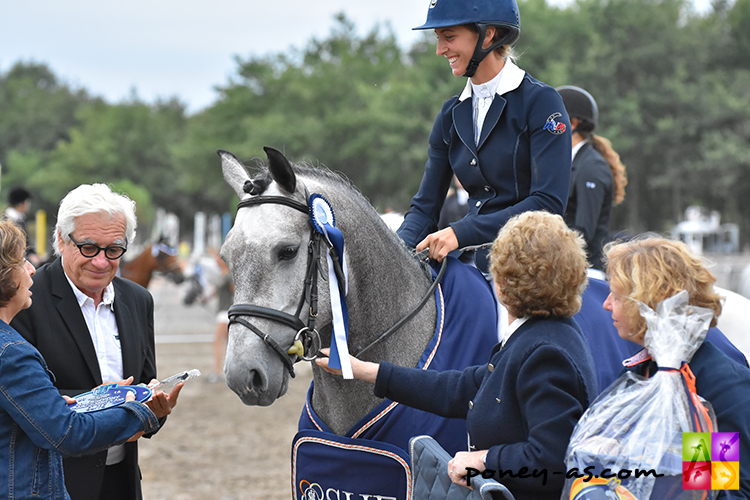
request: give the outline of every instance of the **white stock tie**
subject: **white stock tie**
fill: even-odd
[[[475,129],[475,144],[478,144],[482,129],[483,123],[485,119],[487,112],[493,101],[493,97],[489,90],[485,85],[480,87],[475,87],[476,95],[476,106]]]

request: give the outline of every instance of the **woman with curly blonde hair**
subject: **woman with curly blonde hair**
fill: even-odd
[[[564,478],[553,474],[531,479],[518,471],[552,471],[564,469],[564,454],[575,424],[598,393],[594,363],[580,328],[572,317],[581,308],[581,295],[586,285],[586,257],[582,238],[566,226],[561,216],[542,212],[525,212],[510,219],[500,231],[491,251],[491,268],[499,301],[508,308],[510,325],[505,329],[503,341],[495,346],[484,365],[470,367],[462,371],[439,372],[396,366],[388,362],[370,363],[351,358],[353,377],[375,383],[375,394],[440,416],[466,419],[469,441],[469,451],[457,453],[449,463],[449,477],[454,482],[466,486],[468,469],[499,479],[517,498],[560,499]],[[327,359],[317,359],[318,365],[333,373],[341,372],[328,369]],[[471,332],[466,332],[466,341],[471,343]]]
[[[693,255],[684,243],[665,239],[652,237],[619,244],[610,244],[605,249],[607,265],[607,274],[611,292],[605,304],[605,309],[611,310],[616,300],[621,306],[624,321],[617,320],[615,324],[621,337],[642,345],[646,326],[645,320],[639,314],[637,301],[645,304],[654,309],[659,302],[683,290],[687,290],[690,297],[690,304],[712,309],[715,314],[710,326],[714,327],[722,310],[721,297],[712,289],[716,279],[711,272],[706,269],[699,257]]]
[[[585,244],[581,236],[567,227],[560,216],[555,216],[546,212],[538,211],[521,214],[513,219],[513,230],[501,231],[493,245],[491,253],[491,271],[497,287],[503,292],[502,303],[515,318],[530,316],[552,316],[573,317],[581,307],[581,295],[587,286]]]
[[[646,238],[618,244],[611,244],[605,247],[610,293],[603,306],[611,312],[613,321],[620,337],[643,346],[646,324],[639,312],[637,302],[641,302],[654,309],[659,302],[683,290],[688,292],[690,305],[712,309],[715,313],[711,324],[713,328],[722,309],[721,298],[713,289],[715,278],[698,257],[692,254],[684,243],[660,238]],[[719,432],[739,433],[739,492],[733,492],[731,498],[750,498],[750,414],[747,410],[750,406],[750,369],[731,359],[710,341],[705,340],[687,364],[695,377],[696,393],[710,402],[715,412]],[[645,348],[623,363],[628,369],[646,377],[652,376],[658,368]]]

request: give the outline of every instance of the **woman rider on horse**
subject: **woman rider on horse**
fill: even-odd
[[[428,157],[420,187],[398,232],[407,245],[420,251],[428,247],[430,258],[440,261],[453,250],[492,242],[500,229],[512,215],[531,210],[543,210],[562,215],[568,198],[571,167],[571,142],[569,121],[561,98],[553,88],[533,78],[515,65],[511,46],[520,35],[520,18],[516,0],[431,0],[426,23],[414,29],[434,29],[437,36],[437,54],[447,58],[454,76],[466,76],[468,80],[462,93],[445,101],[435,121],[429,138]],[[439,215],[454,173],[469,194],[468,215],[443,230],[437,231]],[[480,270],[487,272],[487,249],[477,251],[476,264]]]

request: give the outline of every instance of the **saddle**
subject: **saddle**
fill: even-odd
[[[413,500],[514,500],[513,496],[505,486],[492,479],[486,479],[478,476],[471,479],[472,489],[453,483],[448,476],[447,467],[451,457],[432,437],[424,435],[414,437],[410,440],[409,447],[411,462]]]

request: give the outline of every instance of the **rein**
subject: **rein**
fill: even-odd
[[[294,315],[274,309],[250,304],[234,304],[228,309],[229,325],[239,323],[255,334],[277,354],[289,372],[291,377],[295,378],[294,364],[300,360],[311,361],[320,355],[321,341],[319,333],[315,328],[315,323],[318,313],[318,284],[317,280],[320,269],[319,261],[321,245],[324,240],[321,233],[317,232],[310,222],[311,232],[303,293]],[[241,316],[262,318],[278,322],[297,330],[292,346],[285,350],[279,343]],[[440,271],[428,290],[415,308],[372,342],[359,351],[355,356],[359,356],[394,333],[418,313],[434,293],[446,270],[448,260],[444,258]],[[288,197],[278,196],[264,196],[260,195],[239,201],[238,209],[269,203],[284,205],[306,214],[310,213],[308,205]],[[299,317],[306,302],[310,306],[306,326]],[[343,280],[343,271],[337,258],[333,258],[335,272]]]
[[[382,341],[399,329],[419,312],[433,294],[444,276],[447,266],[448,259],[444,258],[439,272],[435,279],[417,306],[408,314],[401,319],[372,342],[359,351],[353,356],[358,357],[375,345]]]

